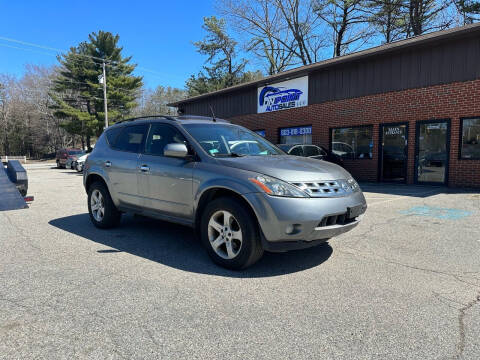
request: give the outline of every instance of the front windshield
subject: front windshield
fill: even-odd
[[[227,124],[185,124],[184,127],[196,140],[203,148],[208,153],[212,156],[218,157],[227,156],[242,156],[251,155],[255,156],[282,155],[283,152],[267,141],[253,132],[238,126]]]

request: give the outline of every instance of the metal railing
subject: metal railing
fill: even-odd
[[[0,162],[6,163],[10,160],[17,160],[21,162],[23,162],[23,164],[26,164],[27,162],[26,156],[1,156],[0,158]]]

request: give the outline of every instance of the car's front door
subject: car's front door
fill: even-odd
[[[150,128],[146,141],[144,153],[140,155],[139,162],[139,183],[140,189],[144,197],[144,206],[149,209],[163,214],[192,220],[193,212],[192,181],[193,168],[195,163],[188,159],[168,157],[164,156],[164,149],[167,144],[176,143],[186,143],[184,136],[174,127],[168,124],[162,123],[153,123]]]

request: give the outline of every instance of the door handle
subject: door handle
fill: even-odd
[[[104,165],[105,163],[105,167],[111,167],[112,163],[109,161],[105,161]]]
[[[140,168],[141,172],[148,172],[150,170],[149,166],[145,165],[142,165]]]

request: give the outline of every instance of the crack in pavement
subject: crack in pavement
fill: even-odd
[[[459,331],[459,338],[460,336],[459,342],[457,345],[457,353],[454,357],[454,359],[460,359],[465,349],[466,342],[465,323],[465,318],[467,311],[477,304],[480,304],[480,292],[476,297],[476,298],[467,304],[463,307],[459,309],[458,321]]]
[[[420,271],[427,272],[450,277],[454,278],[457,281],[471,286],[478,287],[480,284],[476,284],[462,279],[462,275],[453,273],[446,272],[434,269],[422,268],[417,266],[406,264],[387,258],[379,256],[373,256],[370,254],[364,253],[357,249],[345,246],[345,249],[351,250],[351,252],[347,251],[343,249],[337,249],[337,251],[344,254],[361,256],[366,259],[372,259],[382,261],[386,263],[404,267]],[[468,277],[472,279],[479,280],[475,277]],[[464,278],[468,276],[463,275]]]

